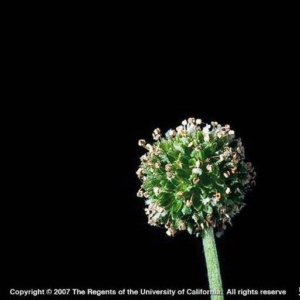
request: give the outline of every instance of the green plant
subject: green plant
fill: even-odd
[[[189,118],[174,130],[170,129],[163,137],[159,128],[155,129],[153,133],[154,143],[150,144],[143,140],[139,140],[138,144],[146,149],[147,153],[141,157],[141,165],[136,173],[142,182],[141,187],[136,196],[147,198],[145,202],[147,206],[145,210],[148,217],[148,224],[155,226],[161,226],[167,229],[166,233],[170,236],[174,236],[177,231],[187,230],[191,234],[203,237],[204,249],[213,249],[214,238],[212,228],[216,228],[216,235],[221,236],[232,219],[245,205],[244,201],[245,194],[255,183],[255,174],[251,163],[245,161],[244,148],[240,139],[236,138],[234,132],[229,125],[222,126],[216,122],[204,125],[200,119]],[[219,282],[219,287],[212,283],[210,277],[210,289],[222,288],[220,278],[214,282]],[[212,262],[219,268],[217,256]],[[214,267],[210,268],[207,258],[207,268],[217,272]],[[204,244],[208,240],[208,245]]]

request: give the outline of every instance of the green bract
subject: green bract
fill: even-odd
[[[211,122],[211,125],[203,124],[200,119],[189,118],[174,130],[170,130],[162,137],[160,129],[154,129],[153,136],[155,141],[152,145],[141,139],[138,144],[149,151],[141,157],[141,164],[137,174],[142,182],[141,188],[138,192],[137,196],[147,198],[146,202],[147,208],[145,209],[149,224],[156,226],[166,226],[168,235],[173,236],[177,230],[188,230],[189,234],[201,235],[206,227],[217,227],[217,235],[220,236],[226,228],[226,223],[231,224],[232,217],[238,213],[245,204],[243,200],[246,192],[254,183],[255,173],[250,162],[245,162],[244,148],[240,139],[236,139],[229,125],[222,126],[216,122]]]

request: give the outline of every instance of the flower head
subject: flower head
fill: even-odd
[[[140,158],[141,164],[136,173],[141,182],[141,189],[136,193],[138,197],[146,198],[146,212],[149,225],[165,227],[169,236],[173,236],[179,231],[186,230],[192,234],[202,234],[207,227],[215,227],[219,236],[226,228],[226,223],[231,224],[231,219],[238,213],[245,204],[243,200],[247,191],[255,184],[254,178],[256,174],[251,163],[245,162],[244,148],[240,139],[235,139],[235,133],[228,124],[224,126],[215,121],[208,124],[202,123],[202,119],[197,119],[190,117],[174,129],[168,130],[164,136],[158,127],[152,133],[154,143],[148,143],[142,139],[138,141],[139,145],[148,151]]]

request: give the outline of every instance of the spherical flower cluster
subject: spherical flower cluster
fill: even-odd
[[[202,235],[207,227],[217,227],[216,235],[220,236],[226,228],[227,223],[231,224],[231,220],[243,207],[245,194],[255,183],[254,179],[256,175],[250,162],[245,162],[244,148],[240,139],[236,138],[234,132],[229,125],[222,126],[216,122],[204,125],[200,119],[189,118],[174,130],[170,129],[163,138],[160,128],[155,129],[153,133],[154,143],[150,144],[143,140],[139,140],[138,144],[146,149],[147,153],[141,157],[141,164],[136,174],[142,182],[141,189],[137,192],[138,197],[146,198],[146,213],[148,217],[148,224],[156,226],[165,226],[168,236],[173,236],[179,230],[186,230],[191,234]]]

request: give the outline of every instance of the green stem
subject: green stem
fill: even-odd
[[[205,235],[203,239],[203,244],[206,262],[208,276],[210,291],[216,292],[221,294],[219,294],[211,295],[211,300],[224,300],[223,293],[222,283],[219,264],[218,257],[215,240],[214,236],[214,232],[212,228],[210,228],[205,231]]]

